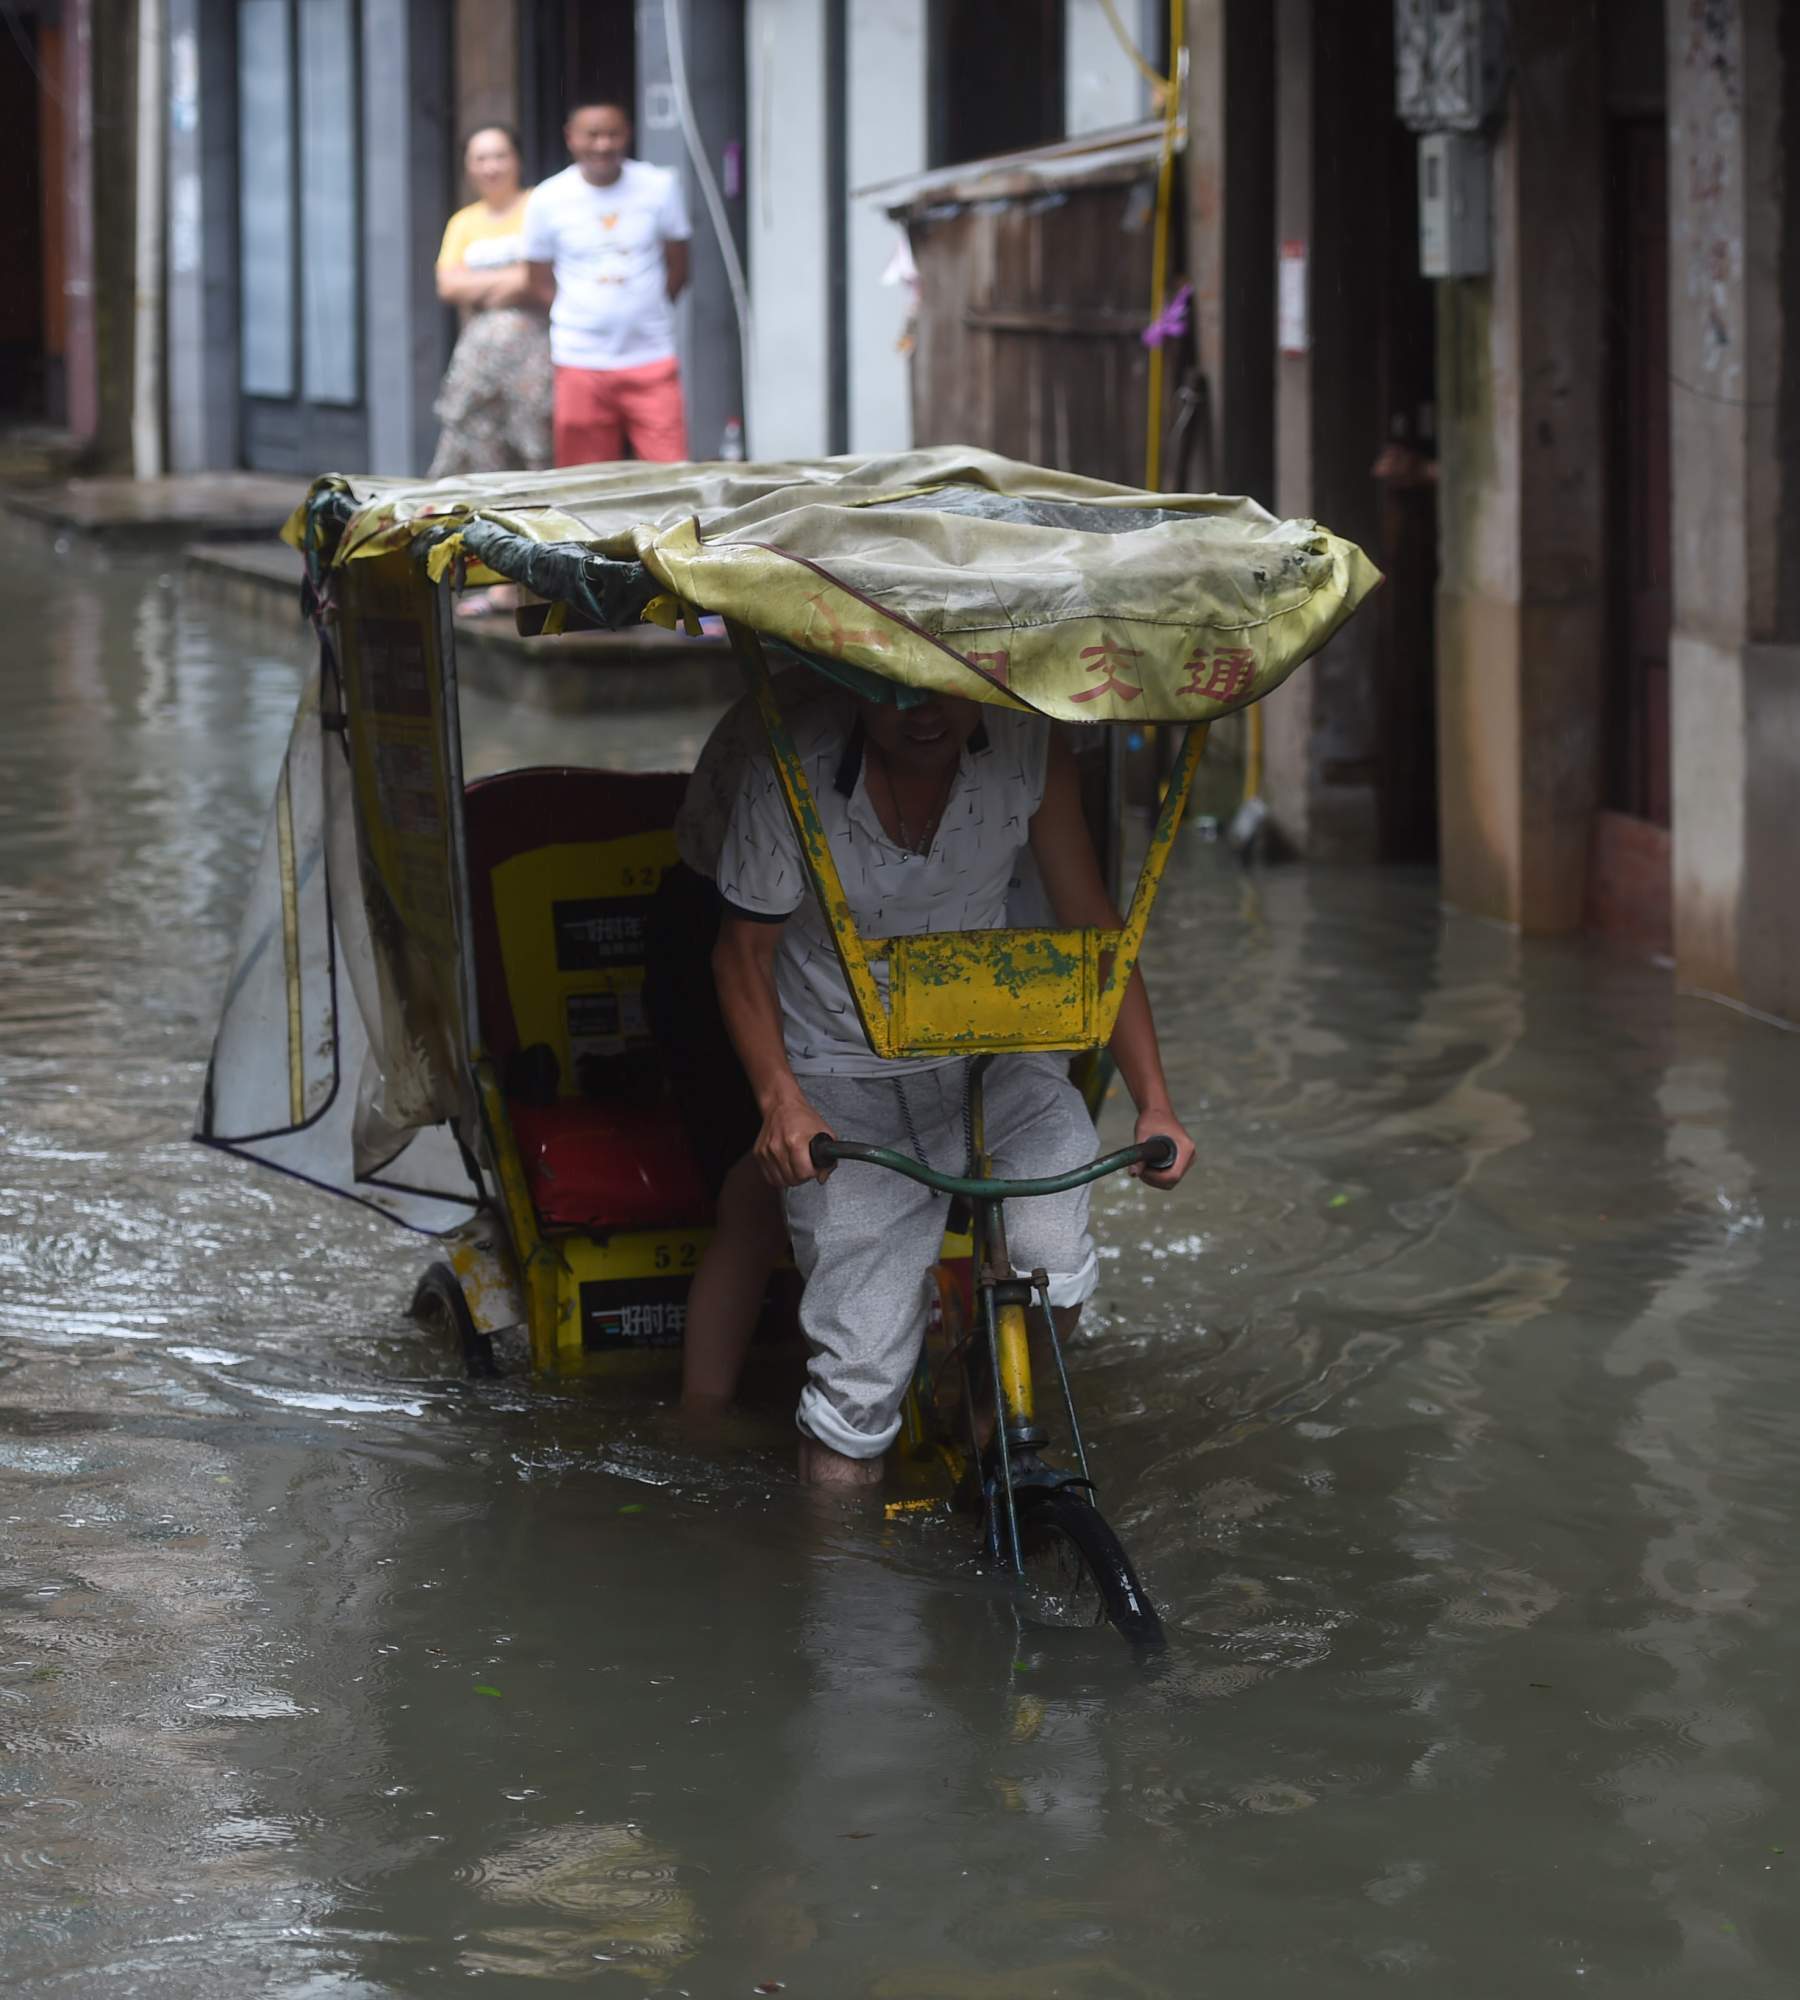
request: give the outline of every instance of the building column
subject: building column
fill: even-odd
[[[673,84],[668,15],[661,0],[638,0],[636,23],[637,93],[640,110],[635,148],[640,158],[679,173],[693,231],[690,283],[677,308],[677,335],[692,456],[703,460],[717,455],[728,420],[744,415],[740,333],[725,261],[681,127]],[[677,9],[684,69],[701,148],[716,181],[741,262],[745,239],[741,173],[745,138],[744,10],[740,0],[682,0]],[[739,192],[730,194],[727,155],[735,146]]]
[[[1800,849],[1794,806],[1800,795],[1800,496],[1792,476],[1800,458],[1800,365],[1789,359],[1800,302],[1800,201],[1793,199],[1792,135],[1800,126],[1800,20],[1779,0],[1730,0],[1711,8],[1668,7],[1673,593],[1671,655],[1672,903],[1678,978],[1788,1019],[1800,1019],[1800,925],[1795,918]]]
[[[1273,18],[1264,0],[1188,0],[1187,148],[1185,156],[1186,274],[1193,289],[1196,352],[1207,386],[1209,426],[1202,460],[1191,468],[1193,479],[1216,491],[1245,494],[1271,504],[1274,490],[1275,264],[1274,179],[1275,175]]]
[[[1274,226],[1288,302],[1275,327],[1273,491],[1255,495],[1283,516],[1317,518],[1370,550],[1379,542],[1379,497],[1372,470],[1383,440],[1378,335],[1382,320],[1383,259],[1372,252],[1386,226],[1383,136],[1392,96],[1391,14],[1313,5],[1313,0],[1279,0],[1274,14],[1275,160]],[[1284,845],[1317,859],[1369,859],[1378,852],[1374,687],[1377,623],[1367,614],[1351,621],[1312,661],[1263,704],[1266,789],[1275,828]]]
[[[450,349],[450,318],[436,295],[433,255],[454,200],[450,15],[432,0],[362,0],[364,386],[370,470],[387,475],[423,477],[435,448],[436,422],[432,407]]]
[[[169,466],[174,474],[234,467],[239,463],[237,183],[235,24],[232,0],[168,0],[167,371]]]
[[[94,50],[95,0],[68,0],[61,17],[63,70],[57,84],[62,106],[66,339],[66,426],[79,445],[92,448],[100,431],[99,344],[96,308]]]
[[[854,191],[924,170],[927,163],[927,39],[925,9],[895,8],[884,0],[849,0],[847,43],[848,114],[846,144],[849,188],[847,313],[849,377],[848,450],[869,455],[906,451],[912,440],[909,364],[900,347],[912,305],[907,287],[882,282],[904,232],[877,202],[856,199]]]
[[[63,75],[55,81],[61,97],[64,158],[67,425],[93,470],[129,469],[135,267],[135,82],[137,31],[135,0],[68,0],[62,11]]]
[[[1438,284],[1439,489],[1438,702],[1440,855],[1444,896],[1453,906],[1543,933],[1576,930],[1583,924],[1589,844],[1599,791],[1606,587],[1603,106],[1597,16],[1555,0],[1519,0],[1513,11],[1515,80],[1492,151],[1492,275]]]
[[[746,165],[749,264],[754,316],[754,339],[747,422],[751,454],[761,460],[824,455],[829,449],[833,376],[830,296],[831,244],[827,94],[829,82],[828,0],[750,0],[746,12],[749,155]]]

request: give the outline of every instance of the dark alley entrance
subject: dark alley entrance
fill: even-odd
[[[64,308],[62,126],[55,80],[61,61],[61,31],[54,6],[8,5],[0,45],[0,173],[14,197],[0,209],[0,269],[7,277],[0,289],[0,426],[11,428],[62,423],[65,413],[63,312]]]

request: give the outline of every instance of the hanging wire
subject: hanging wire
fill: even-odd
[[[1115,0],[1098,0],[1115,36],[1127,55],[1154,92],[1153,106],[1160,111],[1162,95],[1170,89],[1172,79],[1160,73],[1144,56],[1135,44],[1117,11]],[[1172,41],[1171,66],[1177,65],[1178,59],[1173,52],[1180,45]]]
[[[68,112],[71,108],[67,96],[42,65],[13,0],[5,0],[0,6],[0,16],[23,61],[41,90],[61,111]],[[110,130],[113,121],[104,121]]]
[[[684,32],[678,0],[661,0],[673,95],[687,155],[700,188],[724,265],[737,325],[740,368],[739,396],[743,407],[740,416],[746,457],[751,455],[754,336],[753,312],[747,279],[721,194],[704,147],[689,92]]]

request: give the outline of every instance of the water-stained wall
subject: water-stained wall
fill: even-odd
[[[1800,560],[1795,548],[1800,482],[1797,370],[1784,364],[1784,329],[1800,272],[1799,223],[1788,180],[1800,94],[1800,22],[1776,0],[1671,0],[1668,17],[1671,244],[1671,399],[1674,457],[1674,629],[1670,654],[1675,938],[1678,976],[1787,1018],[1800,1018],[1800,926],[1796,921],[1794,801],[1800,780]]]
[[[1598,22],[1592,12],[1528,0],[1515,9],[1515,82],[1493,145],[1493,264],[1491,276],[1439,284],[1440,536],[1438,659],[1441,854],[1446,899],[1456,906],[1544,932],[1581,924],[1590,825],[1597,798],[1605,566],[1601,72]]]

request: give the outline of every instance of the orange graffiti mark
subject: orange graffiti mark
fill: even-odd
[[[834,657],[841,657],[847,646],[858,645],[870,650],[884,653],[891,651],[893,642],[890,634],[880,628],[860,629],[846,628],[838,619],[831,606],[826,593],[821,592],[804,601],[815,609],[825,629],[825,642],[817,649],[828,652]],[[816,643],[815,634],[809,630],[806,641],[810,646]]]

